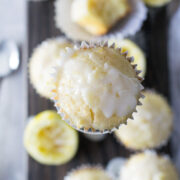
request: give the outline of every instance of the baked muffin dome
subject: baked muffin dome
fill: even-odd
[[[98,166],[83,166],[85,167],[81,166],[83,167],[79,168],[78,169],[71,172],[63,179],[66,180],[111,180],[110,176],[107,174],[105,170]]]
[[[29,72],[30,80],[33,86],[40,95],[42,96],[50,99],[52,95],[51,91],[53,87],[52,79],[51,74],[53,70],[53,67],[56,66],[57,62],[57,59],[60,60],[60,50],[64,49],[66,47],[70,47],[72,46],[66,39],[62,38],[53,38],[55,39],[50,39],[42,42],[34,51],[30,59],[29,68]]]
[[[155,7],[159,7],[164,5],[172,1],[170,0],[144,0],[145,3],[150,6]]]
[[[116,49],[104,46],[96,46],[92,45],[92,47],[70,48],[61,53],[61,57],[63,57],[62,63],[58,66],[55,80],[56,84],[56,88],[54,89],[56,106],[58,110],[70,124],[76,128],[86,130],[90,129],[93,131],[103,131],[107,130],[109,131],[123,123],[125,123],[128,117],[131,116],[135,109],[139,99],[142,88],[139,78],[132,66],[125,56],[124,56]]]
[[[172,130],[173,118],[172,111],[165,98],[159,94],[151,91],[146,91],[142,94],[144,94],[145,98],[141,100],[142,104],[142,106],[137,107],[137,113],[134,113],[133,116],[134,120],[129,119],[127,125],[128,126],[122,125],[115,133],[117,139],[121,141],[125,146],[132,149],[139,150],[150,148],[154,148],[158,147],[166,142],[170,135]]]
[[[130,10],[129,4],[127,0],[108,0],[108,4],[106,0],[74,0],[72,4],[71,13],[71,17],[74,22],[77,23],[84,28],[90,33],[96,35],[102,35],[106,33],[116,22],[127,14]]]
[[[146,58],[143,51],[142,50],[139,46],[132,41],[128,39],[111,39],[107,41],[110,43],[115,43],[115,46],[121,48],[122,50],[122,52],[128,52],[129,56],[133,56],[134,58],[134,60],[132,64],[136,64],[137,66],[137,70],[139,70],[142,72],[138,75],[141,77],[144,77],[146,72]]]
[[[120,173],[120,177],[119,180],[178,180],[178,175],[174,166],[168,157],[164,156],[160,156],[155,153],[156,152],[147,151],[147,152],[134,155],[129,159],[121,169]]]

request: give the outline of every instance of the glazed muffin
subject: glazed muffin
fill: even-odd
[[[115,43],[115,46],[118,47],[122,49],[122,52],[128,52],[129,56],[133,56],[134,58],[133,64],[137,64],[137,70],[139,70],[142,72],[139,75],[139,76],[144,77],[146,72],[146,58],[142,49],[136,44],[132,41],[128,39],[111,39],[107,42],[111,43]]]
[[[57,165],[64,164],[71,160],[75,155],[77,151],[78,145],[78,133],[63,121],[59,115],[54,111],[48,110],[47,110],[38,114],[30,120],[25,129],[24,136],[24,145],[27,151],[32,158],[38,162],[42,164],[53,165]]]
[[[150,6],[155,7],[159,7],[164,5],[172,1],[170,0],[144,0],[145,3]]]
[[[172,113],[171,108],[168,104],[165,98],[159,94],[151,91],[146,91],[142,94],[144,94],[145,98],[141,100],[142,104],[142,106],[137,107],[137,113],[134,113],[133,116],[134,120],[129,119],[127,125],[128,126],[122,125],[115,133],[117,139],[121,141],[126,147],[136,150],[141,150],[149,148],[155,148],[160,146],[166,143],[172,131],[173,117]]]
[[[160,156],[155,153],[156,152],[147,151],[147,152],[134,155],[128,160],[127,161],[123,167],[121,168],[119,180],[178,180],[178,175],[176,170],[173,164],[170,159],[166,156]]]
[[[126,54],[121,54],[119,50],[108,46],[107,44],[103,45],[90,45],[86,44],[78,48],[69,48],[61,53],[61,63],[56,70],[56,78],[55,76],[56,87],[54,90],[55,95],[54,100],[59,113],[62,115],[67,122],[78,130],[87,131],[87,130],[94,131],[110,131],[121,124],[126,122],[128,117],[130,117],[135,110],[143,88],[140,82],[141,78],[137,76],[137,72],[130,63],[131,59],[126,57]]]
[[[68,174],[64,179],[65,180],[112,180],[109,175],[108,175],[104,169],[98,166],[83,166],[69,173]]]
[[[73,21],[74,22],[78,24],[85,29],[85,30],[94,35],[101,35],[106,34],[111,27],[119,20],[125,16],[130,10],[130,8],[129,4],[127,0],[109,0],[107,4],[107,0],[74,0],[72,4],[71,11],[71,17]]]
[[[53,38],[55,39],[50,39],[42,42],[34,51],[30,59],[29,68],[29,73],[30,81],[37,92],[39,94],[43,97],[50,99],[52,95],[51,91],[54,86],[53,87],[52,77],[51,73],[53,73],[53,69],[57,64],[57,59],[60,60],[60,51],[66,47],[70,47],[72,46],[66,39],[62,38]]]

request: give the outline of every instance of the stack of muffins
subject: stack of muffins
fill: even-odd
[[[25,130],[24,139],[25,148],[32,157],[40,163],[50,165],[60,165],[69,162],[76,154],[78,147],[78,135],[77,131],[87,134],[94,135],[102,135],[113,132],[117,142],[121,143],[127,148],[132,150],[141,152],[136,154],[125,160],[124,164],[119,167],[118,180],[178,180],[178,175],[176,169],[170,159],[166,156],[159,155],[153,150],[166,145],[172,131],[173,121],[173,114],[170,106],[165,98],[160,94],[154,90],[146,89],[142,86],[142,81],[146,73],[146,57],[141,48],[129,39],[121,39],[113,36],[112,28],[116,28],[117,23],[126,19],[130,14],[133,8],[129,0],[111,0],[107,2],[103,0],[57,0],[55,4],[56,10],[56,23],[68,36],[74,40],[79,38],[73,38],[75,34],[82,39],[87,40],[91,39],[92,41],[73,42],[61,37],[45,40],[35,49],[30,59],[29,68],[29,76],[31,84],[39,95],[53,101],[58,112],[48,110],[40,113],[30,120]],[[115,177],[100,166],[83,165],[70,171],[64,178],[64,180],[113,180]],[[63,6],[64,11],[69,10],[69,17],[73,26],[77,26],[74,35],[70,34],[59,20],[59,11]],[[160,6],[165,4],[168,0],[144,0],[148,5],[155,6]],[[96,37],[102,41],[95,41]],[[67,27],[71,26],[69,23]]]

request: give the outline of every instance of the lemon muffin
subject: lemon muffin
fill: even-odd
[[[124,165],[127,159],[125,158],[120,157],[116,157],[112,159],[108,162],[108,163],[106,167],[106,170],[111,177],[115,180],[118,180],[120,175],[121,169]]]
[[[147,151],[147,152],[134,155],[129,159],[121,169],[120,173],[120,177],[119,180],[178,180],[178,175],[176,170],[170,159],[166,156],[160,156],[155,153],[156,152]]]
[[[126,50],[129,54],[129,55],[134,57],[134,59],[133,64],[137,64],[137,69],[141,71],[140,76],[143,77],[145,76],[146,70],[146,58],[143,51],[142,50],[139,46],[132,41],[128,39],[118,39],[120,40],[115,39],[111,39],[110,38],[109,43],[115,43],[116,47],[118,47],[122,48],[122,52],[126,52]]]
[[[170,0],[144,0],[145,3],[150,6],[155,7],[159,7],[164,5],[172,1]]]
[[[60,50],[65,48],[66,47],[71,47],[71,45],[66,39],[62,38],[56,38],[58,39],[53,38],[55,39],[50,39],[42,42],[34,51],[30,59],[29,68],[29,72],[30,80],[33,86],[40,95],[44,97],[49,98],[52,96],[51,93],[53,86],[52,80],[51,73],[53,73],[53,67],[56,66],[57,60],[57,59],[60,60]]]
[[[106,34],[111,27],[120,19],[124,17],[130,10],[130,6],[127,0],[108,0],[108,4],[106,0],[75,0],[72,2],[71,11],[71,17],[73,21],[83,27],[87,31],[92,34],[97,35],[101,35]]]
[[[137,76],[136,70],[132,66],[130,62],[131,58],[127,58],[125,54],[121,54],[120,51],[112,47],[108,47],[108,45],[89,45],[85,44],[78,48],[69,48],[60,54],[63,59],[61,65],[57,68],[57,72],[55,80],[56,84],[56,88],[54,90],[55,95],[54,100],[59,113],[74,127],[83,131],[110,131],[121,124],[126,122],[127,118],[130,117],[135,110],[143,88],[140,82],[141,78]]]
[[[40,113],[31,119],[26,128],[24,134],[24,144],[27,151],[33,159],[34,159],[40,163],[50,165],[58,165],[63,164],[69,161],[73,158],[76,153],[78,146],[78,136],[77,132],[68,125],[63,121],[62,121],[60,116],[54,111],[53,111],[48,110],[41,113]]]
[[[171,108],[168,104],[165,98],[159,94],[156,93],[151,91],[146,91],[142,94],[144,94],[145,98],[141,100],[142,104],[142,106],[137,107],[137,113],[134,113],[133,116],[134,120],[129,119],[127,125],[127,126],[122,125],[115,133],[116,137],[127,147],[132,149],[139,150],[150,148],[154,148],[158,147],[162,145],[166,142],[170,135],[172,130],[173,118]]]
[[[69,173],[68,174],[64,179],[65,180],[112,180],[109,175],[108,175],[104,169],[98,166],[83,166]]]

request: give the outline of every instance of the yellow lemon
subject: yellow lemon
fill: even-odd
[[[28,124],[25,130],[24,137],[24,144],[27,151],[33,159],[34,159],[40,163],[50,165],[58,165],[63,164],[71,160],[74,156],[77,150],[78,146],[78,133],[64,122],[61,118],[55,111],[54,111],[49,110],[42,112],[32,118]]]
[[[115,43],[115,46],[118,47],[122,48],[122,52],[124,52],[128,51],[128,56],[132,56],[134,57],[134,61],[133,64],[137,64],[137,69],[143,72],[140,73],[141,78],[142,77],[144,77],[146,72],[146,60],[145,56],[143,52],[137,44],[136,44],[132,41],[128,39],[117,40],[111,39],[110,38],[109,43]]]
[[[145,3],[149,6],[155,7],[159,7],[164,5],[170,2],[172,0],[144,0]]]

